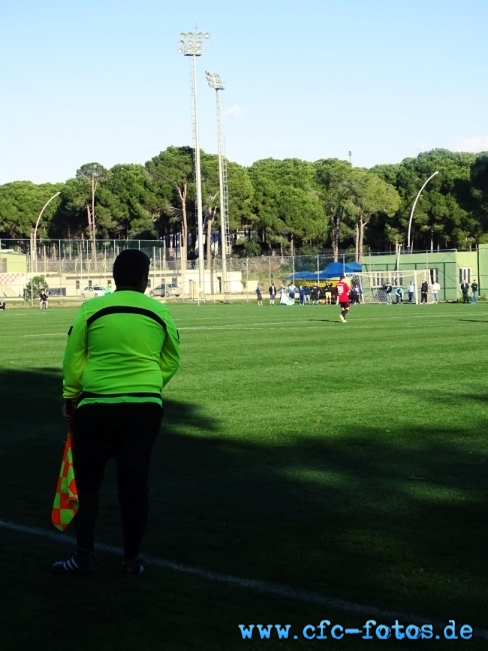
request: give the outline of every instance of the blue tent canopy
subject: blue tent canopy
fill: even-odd
[[[348,263],[336,262],[332,262],[322,271],[320,273],[320,278],[322,279],[339,277],[344,274],[349,274],[360,273],[362,270],[362,266],[355,262]]]
[[[362,272],[362,267],[360,264],[353,262],[344,264],[340,262],[334,262],[329,264],[326,268],[318,272],[311,272],[307,271],[303,272],[299,272],[288,276],[286,280],[324,280],[333,278],[337,278],[344,274],[353,274]]]

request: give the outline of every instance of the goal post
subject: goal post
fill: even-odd
[[[403,302],[409,302],[409,290],[413,282],[413,293],[412,302],[416,304],[420,302],[420,286],[426,276],[426,271],[414,270],[403,270],[399,271],[391,270],[385,270],[381,271],[376,271],[364,272],[354,275],[354,279],[359,283],[362,290],[362,303],[387,303],[387,297],[386,286],[389,282],[392,287],[392,291],[390,295],[393,303],[400,302],[397,298],[397,289],[401,289]]]

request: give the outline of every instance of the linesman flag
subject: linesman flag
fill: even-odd
[[[72,451],[72,431],[69,430],[66,441],[62,459],[60,472],[57,485],[51,517],[54,526],[62,531],[66,529],[78,511],[78,495],[73,464]]]

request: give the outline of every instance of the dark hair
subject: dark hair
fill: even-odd
[[[142,279],[147,279],[149,274],[150,259],[145,253],[137,249],[126,249],[119,254],[116,259],[113,266],[113,277],[117,287],[137,287]]]

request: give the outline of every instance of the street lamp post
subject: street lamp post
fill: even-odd
[[[201,56],[203,52],[203,39],[210,39],[210,34],[201,32],[189,32],[180,34],[180,39],[178,43],[178,53],[183,55],[192,57],[192,85],[193,107],[193,119],[195,150],[195,165],[197,197],[197,222],[198,244],[199,280],[199,291],[205,291],[204,284],[204,260],[203,237],[203,219],[202,196],[201,170],[198,114],[197,79],[196,57]]]
[[[37,274],[37,256],[36,241],[37,231],[39,223],[44,211],[51,201],[61,194],[57,192],[46,202],[41,211],[37,219],[34,230],[33,237],[33,243],[31,253],[31,258],[35,259],[35,267],[36,267],[35,271]]]
[[[219,180],[220,204],[221,228],[221,246],[222,268],[222,282],[224,295],[227,288],[227,267],[226,262],[228,235],[229,226],[228,223],[228,203],[227,170],[226,162],[223,150],[223,142],[221,124],[221,115],[219,94],[219,90],[224,90],[225,87],[218,74],[206,71],[206,75],[207,81],[210,87],[215,89],[216,93],[217,136],[218,140]]]
[[[424,183],[419,191],[413,204],[410,216],[408,228],[407,243],[407,252],[411,253],[411,227],[414,213],[417,202],[423,190],[432,178],[440,172],[435,171]]]

